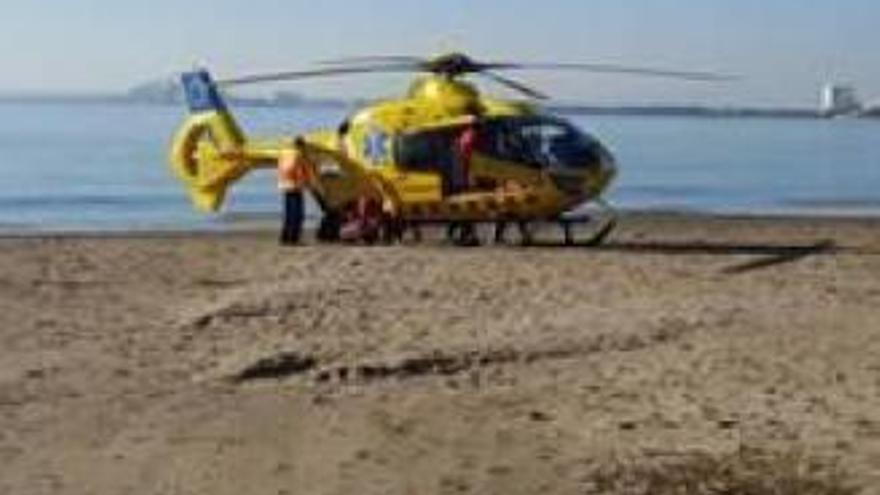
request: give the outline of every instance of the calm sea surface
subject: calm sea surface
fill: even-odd
[[[856,120],[792,120],[585,116],[573,120],[608,144],[619,160],[622,170],[609,199],[620,207],[728,213],[880,214],[880,121]],[[182,188],[167,169],[166,152],[170,136],[183,116],[183,110],[171,107],[112,105],[0,104],[0,230],[62,229],[113,230],[162,228],[171,229],[224,229],[236,224],[236,219],[265,216],[278,212],[278,201],[271,173],[255,173],[233,190],[224,214],[206,215],[192,211]],[[257,134],[293,133],[316,126],[335,126],[345,115],[344,109],[250,109],[235,112],[249,133]]]

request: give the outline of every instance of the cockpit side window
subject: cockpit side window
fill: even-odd
[[[555,120],[539,118],[527,119],[500,119],[485,123],[483,134],[484,152],[500,160],[521,163],[535,168],[580,167],[598,160],[595,141],[572,126]]]
[[[505,161],[525,164],[539,169],[542,165],[534,152],[536,145],[534,135],[524,132],[519,122],[511,120],[497,120],[487,122],[483,127],[481,134],[482,152],[494,158]]]

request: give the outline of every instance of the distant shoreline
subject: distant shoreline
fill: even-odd
[[[572,103],[574,104],[552,104],[544,107],[551,112],[569,115],[593,115],[659,117],[745,118],[810,119],[828,119],[829,117],[814,109],[798,108],[708,107],[692,105],[599,105]],[[135,97],[124,94],[50,95],[0,95],[0,104],[16,104],[115,105],[142,105],[164,107],[182,107],[185,103],[177,99],[162,99]],[[232,106],[248,108],[354,108],[370,103],[366,100],[315,99],[303,97],[289,100],[278,99],[231,97],[227,99]],[[866,114],[847,116],[845,118],[880,118],[880,112],[870,112]]]

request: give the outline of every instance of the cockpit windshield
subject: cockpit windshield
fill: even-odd
[[[528,164],[540,168],[584,168],[596,164],[601,160],[602,152],[601,145],[595,140],[564,121],[543,117],[530,117],[526,118],[509,118],[487,121],[481,135],[481,151],[498,159]]]

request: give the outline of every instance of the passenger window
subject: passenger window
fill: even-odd
[[[454,142],[457,134],[455,129],[445,129],[438,131],[428,131],[401,135],[397,138],[395,147],[396,161],[401,168],[411,170],[434,171],[443,171],[448,169],[454,164],[455,158]]]

